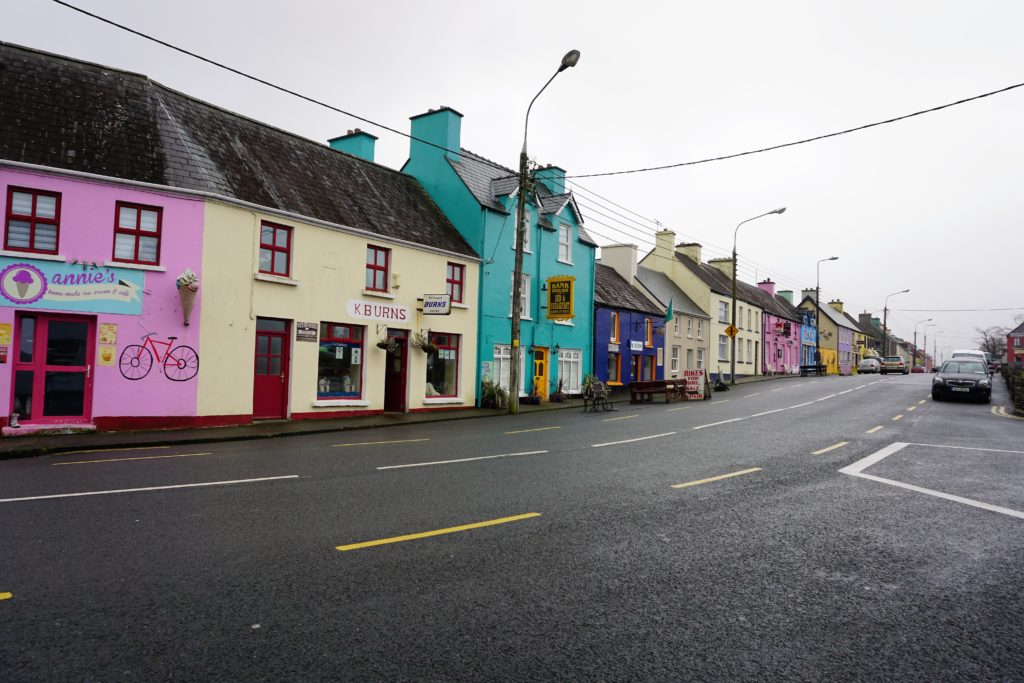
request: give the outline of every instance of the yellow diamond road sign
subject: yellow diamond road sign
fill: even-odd
[[[739,330],[734,325],[730,324],[725,330],[725,334],[732,338],[737,334]]]

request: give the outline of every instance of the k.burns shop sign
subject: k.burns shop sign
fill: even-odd
[[[361,319],[394,322],[405,322],[411,319],[409,308],[401,304],[370,302],[371,301],[349,300],[347,304],[347,312],[349,316]]]

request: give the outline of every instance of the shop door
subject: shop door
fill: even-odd
[[[94,360],[95,319],[90,318],[43,315],[20,315],[16,320],[12,412],[19,412],[19,421],[25,423],[67,423],[88,422],[91,418],[92,380],[92,367]]]
[[[631,357],[630,376],[629,381],[632,382],[641,380],[641,356],[634,353]]]
[[[388,329],[387,333],[389,338],[394,338],[397,343],[395,351],[388,351],[386,358],[384,410],[396,412],[405,412],[406,408],[407,380],[407,355],[408,351],[407,334],[405,330]]]
[[[547,348],[541,348],[539,347],[534,349],[534,374],[533,378],[534,392],[543,400],[548,400],[549,388],[549,353]]]
[[[288,371],[290,326],[288,321],[257,317],[254,378],[253,419],[280,419],[286,417],[287,409]]]

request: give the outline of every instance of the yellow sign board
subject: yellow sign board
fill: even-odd
[[[730,324],[725,330],[725,334],[731,338],[735,336],[739,331],[734,325]]]
[[[575,276],[556,276],[548,279],[547,284],[548,292],[547,311],[546,318],[553,320],[568,320],[574,318],[574,286]]]

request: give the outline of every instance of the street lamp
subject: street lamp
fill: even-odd
[[[892,296],[904,293],[908,293],[910,289],[907,289],[892,293],[886,296],[884,305],[883,324],[883,356],[887,356],[890,355],[889,350],[889,342],[887,330],[887,305],[888,299]]]
[[[782,207],[740,222],[734,231],[734,241],[732,253],[732,300],[731,328],[732,332],[731,339],[730,384],[735,386],[736,332],[737,334],[736,321],[737,259],[736,240],[739,227],[746,223],[768,215],[785,213],[786,207]]]
[[[563,56],[560,66],[557,70],[532,99],[527,109],[524,126],[524,139],[520,156],[517,216],[515,235],[515,256],[512,291],[511,352],[510,366],[509,414],[519,414],[519,367],[521,308],[521,285],[523,265],[523,246],[525,235],[525,209],[528,159],[527,154],[527,136],[530,111],[535,101],[560,72],[577,64],[580,56],[579,50],[572,50]]]
[[[927,331],[928,327],[936,326],[936,323],[932,323],[924,325],[923,330],[924,337],[923,341],[923,345],[926,354],[927,344]],[[916,351],[916,335],[915,336],[915,353]],[[914,332],[916,333],[916,327]],[[933,361],[934,364],[934,358]]]
[[[820,265],[822,262],[838,260],[838,256],[834,256],[818,260],[816,268],[817,272],[816,277],[816,295],[815,299],[816,315],[815,321],[816,325],[816,346],[814,363],[817,367],[821,365],[820,354],[820,325],[821,321],[820,310]]]
[[[917,342],[917,327],[922,323],[930,322],[934,319],[931,318],[916,322],[915,324],[914,329],[914,356],[912,364],[912,368],[917,366],[917,355],[918,351]],[[927,348],[926,341],[926,331],[925,333],[924,345],[925,353]]]

